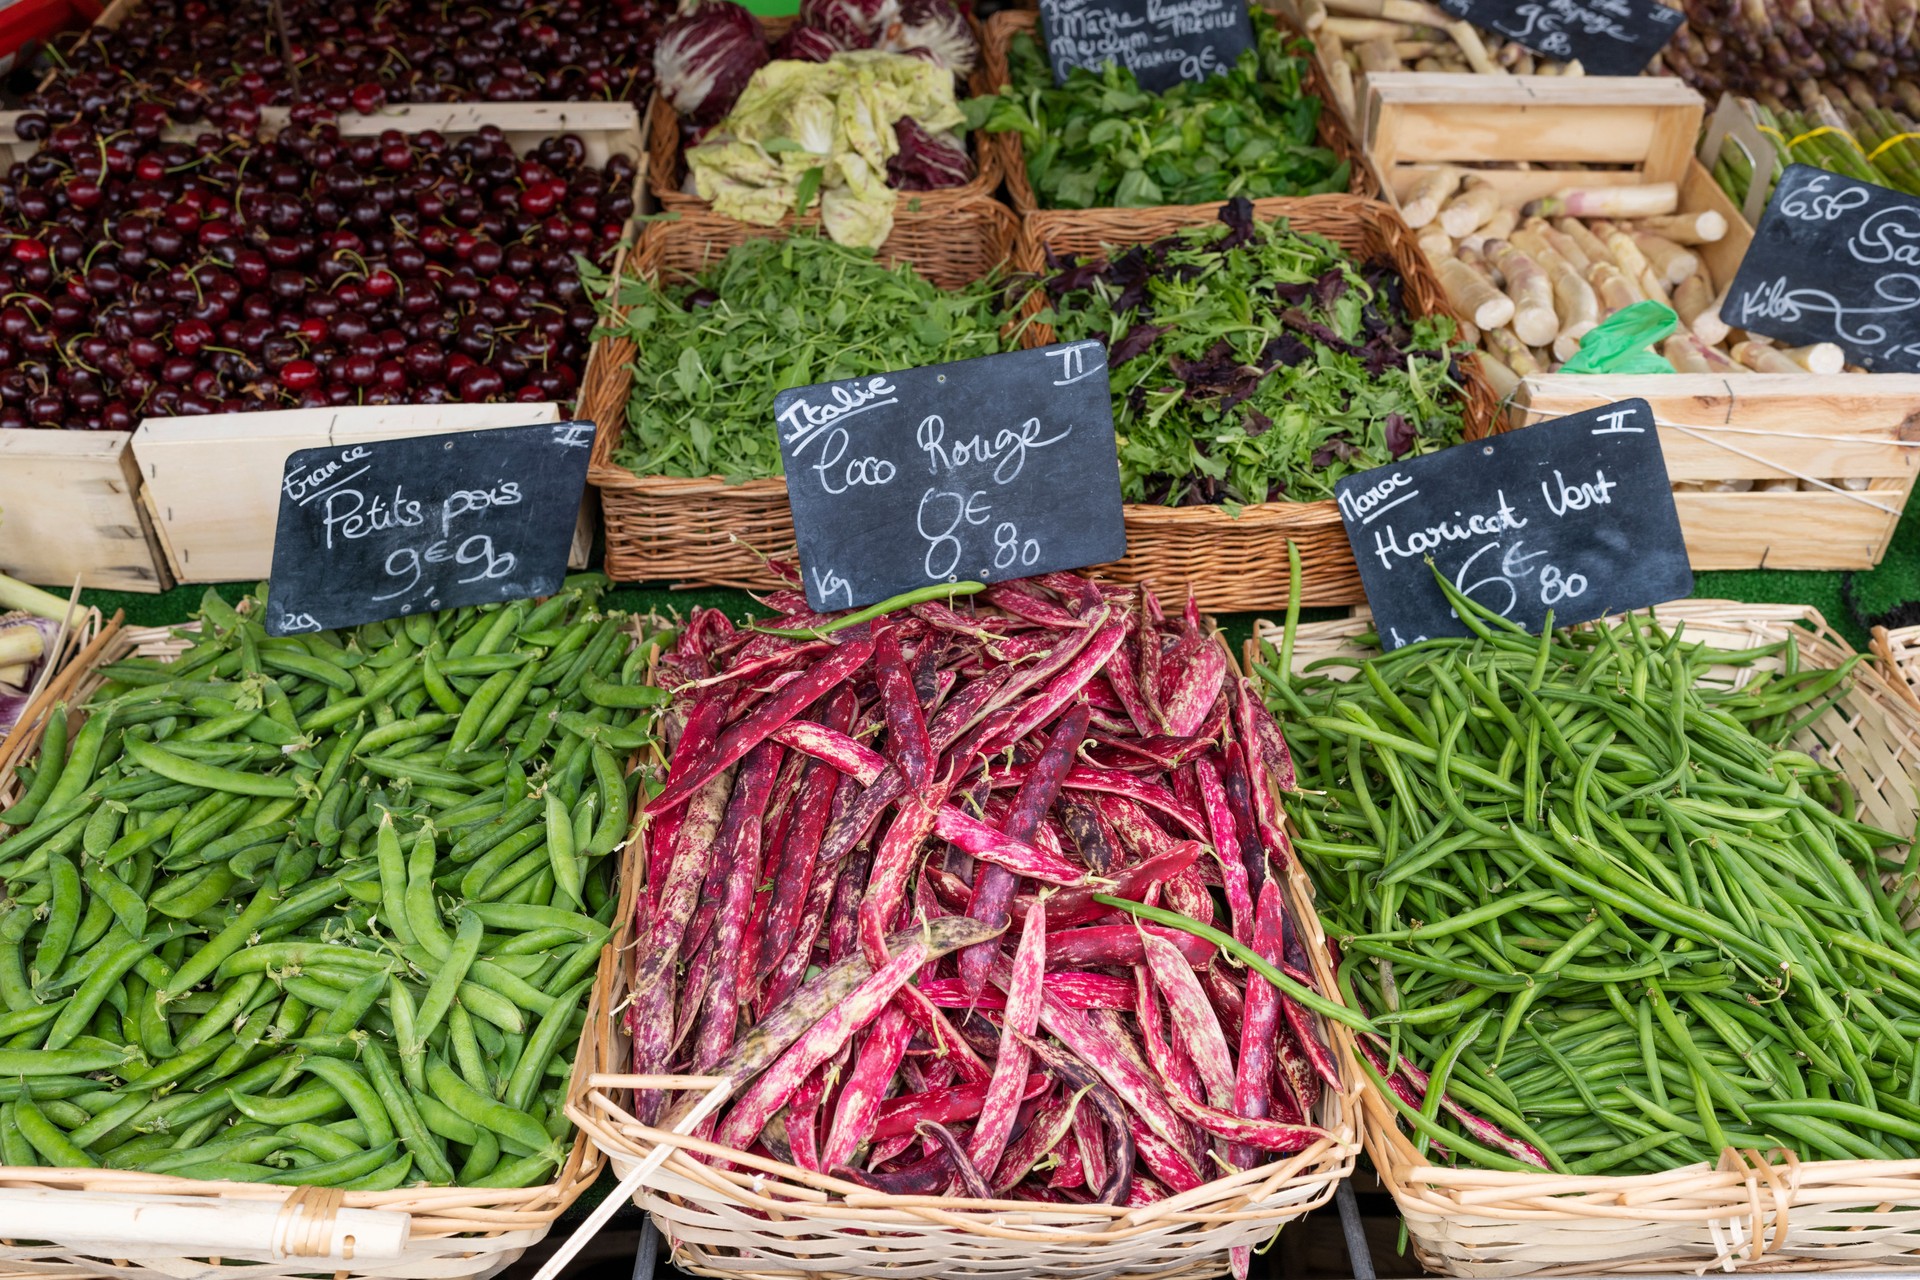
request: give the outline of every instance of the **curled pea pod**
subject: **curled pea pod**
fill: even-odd
[[[68,740],[68,715],[65,703],[57,703],[48,713],[43,731],[39,758],[42,764],[31,785],[18,801],[0,812],[0,826],[24,827],[32,823],[57,785],[66,760]]]
[[[299,1122],[317,1120],[333,1114],[347,1105],[341,1091],[326,1083],[316,1083],[286,1096],[275,1098],[254,1097],[229,1089],[226,1098],[234,1109],[250,1119],[278,1127]],[[302,1062],[317,1061],[321,1059],[307,1059]]]

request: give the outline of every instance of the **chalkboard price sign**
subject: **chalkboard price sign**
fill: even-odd
[[[1828,341],[1842,346],[1851,361],[1880,372],[1920,372],[1920,199],[1798,163],[1788,167],[1779,181],[1732,284],[1721,314],[1729,324],[1797,345]]]
[[[289,455],[283,477],[265,626],[272,636],[324,630],[419,612],[546,595],[560,586],[579,509],[595,429],[591,421],[571,421],[304,449]]]
[[[808,602],[817,611],[857,608],[930,584],[963,580],[996,581],[1114,561],[1126,550],[1104,346],[1088,340],[782,391],[773,402]]]
[[[1440,636],[1468,634],[1434,579],[1436,567],[1467,598],[1537,633],[1551,610],[1555,626],[1584,621],[1687,596],[1693,579],[1651,410],[1647,402],[1636,398],[1357,474],[1336,484],[1336,498],[1385,649]]]
[[[1255,39],[1245,0],[1039,0],[1043,33],[1056,83],[1064,83],[1070,70],[1080,66],[1096,71],[1111,62],[1132,70],[1144,90],[1159,93],[1183,81],[1200,81],[1230,69],[1243,51],[1254,47]]]
[[[1589,75],[1638,76],[1667,43],[1684,20],[1684,14],[1651,0],[1438,0],[1445,11],[1521,44],[1533,52],[1562,61],[1578,60]]]

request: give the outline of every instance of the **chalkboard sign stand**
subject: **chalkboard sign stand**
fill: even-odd
[[[1041,26],[1055,82],[1061,84],[1075,66],[1096,70],[1112,62],[1132,70],[1142,88],[1158,94],[1184,81],[1201,81],[1230,69],[1243,51],[1255,47],[1256,40],[1246,0],[1039,0]]]

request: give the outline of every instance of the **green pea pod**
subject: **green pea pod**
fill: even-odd
[[[63,856],[49,857],[48,868],[52,886],[52,897],[41,939],[32,961],[32,971],[42,975],[51,975],[57,971],[65,959],[81,919],[81,878],[72,861]]]
[[[184,1051],[207,1042],[237,1020],[248,1007],[250,1002],[266,981],[265,974],[251,973],[239,977],[229,983],[213,1006],[177,1039],[177,1048]]]
[[[574,904],[584,906],[582,891],[582,872],[575,850],[573,827],[566,806],[559,796],[549,791],[545,799],[548,858],[558,891]]]
[[[382,1098],[363,1073],[345,1060],[316,1056],[301,1063],[301,1069],[333,1087],[365,1127],[371,1144],[378,1145],[394,1140],[395,1134],[391,1118]],[[369,1050],[377,1048],[377,1042],[369,1042]]]
[[[468,972],[478,955],[484,931],[482,920],[470,913],[463,913],[446,955],[437,959],[438,967],[430,983],[417,1015],[413,1042],[401,1045],[403,1054],[418,1055],[448,1012],[466,980]]]
[[[327,660],[309,655],[276,649],[264,649],[260,655],[261,663],[269,668],[316,681],[347,693],[353,692],[356,686],[350,673]]]
[[[171,833],[179,822],[189,812],[186,806],[176,805],[161,811],[150,821],[146,822],[136,830],[127,831],[98,858],[98,864],[104,867],[112,867],[150,847]]]
[[[99,766],[107,734],[112,725],[111,708],[94,711],[72,741],[72,747],[58,780],[43,802],[43,812],[54,812],[72,805],[79,800],[93,779]]]
[[[539,1152],[497,1165],[488,1175],[464,1184],[472,1187],[492,1189],[519,1188],[533,1185],[544,1180],[550,1171],[558,1167],[560,1158],[552,1152]]]
[[[645,684],[625,685],[610,682],[591,672],[582,675],[579,691],[590,701],[601,706],[618,709],[653,708],[663,706],[670,700],[666,690]]]
[[[146,899],[107,867],[96,863],[88,865],[82,874],[87,888],[93,893],[96,899],[105,902],[114,916],[130,937],[139,937],[145,934],[148,917],[148,905]]]
[[[277,888],[266,886],[258,890],[246,908],[217,936],[197,951],[178,969],[156,997],[163,1005],[174,1001],[194,986],[212,976],[225,960],[245,946],[253,933],[281,901]]]
[[[398,1142],[390,1142],[373,1148],[299,1169],[270,1172],[263,1180],[272,1184],[336,1187],[350,1187],[361,1181],[377,1175],[381,1170],[394,1164],[400,1149]]]
[[[97,859],[105,853],[116,840],[128,812],[127,806],[117,801],[103,800],[95,809],[83,830],[82,847],[88,858]]]
[[[29,789],[17,802],[0,812],[0,824],[18,828],[30,825],[42,810],[48,797],[54,792],[65,766],[68,742],[68,717],[66,703],[56,703],[48,714],[37,757],[42,764]]]
[[[228,769],[185,759],[156,745],[129,738],[125,748],[138,764],[175,781],[218,791],[261,796],[294,798],[300,793],[298,780],[288,775],[271,776]]]
[[[449,752],[466,751],[476,743],[481,728],[496,704],[515,681],[514,675],[506,671],[499,671],[488,677],[461,713],[448,745]]]
[[[116,988],[133,966],[173,935],[169,932],[156,932],[121,945],[87,976],[55,1021],[45,1043],[48,1049],[61,1049],[78,1037],[90,1022],[111,988]]]
[[[599,820],[591,838],[585,845],[587,856],[594,858],[605,857],[613,852],[626,834],[630,815],[631,797],[627,789],[626,777],[614,752],[596,744],[591,751],[591,760],[599,789]]]
[[[490,1131],[460,1115],[426,1091],[424,1085],[412,1089],[411,1100],[429,1131],[449,1142],[470,1147],[479,1142],[481,1133]]]
[[[428,1080],[439,1100],[462,1116],[493,1131],[510,1145],[518,1145],[524,1152],[539,1152],[550,1144],[545,1130],[532,1115],[480,1093],[457,1074],[438,1055],[432,1055],[427,1064]]]
[[[458,716],[464,708],[465,703],[448,683],[434,651],[429,649],[423,658],[423,685],[428,696],[445,714]]]
[[[454,1177],[454,1172],[437,1137],[428,1130],[379,1040],[368,1041],[364,1058],[368,1076],[392,1120],[401,1140],[414,1157],[415,1162],[429,1181],[450,1184]]]
[[[470,1147],[465,1161],[458,1172],[458,1183],[462,1186],[471,1186],[489,1175],[498,1164],[501,1154],[497,1136],[489,1129],[478,1127],[476,1142]]]
[[[411,1088],[424,1089],[424,1038],[418,1034],[416,1007],[410,989],[396,975],[390,979],[387,1012],[392,1022],[395,1042],[399,1052],[401,1073]]]
[[[478,728],[469,749],[481,749],[496,741],[517,713],[532,687],[538,669],[529,664],[519,671]]]
[[[557,1050],[573,1023],[579,999],[592,986],[589,978],[579,982],[562,992],[530,1037],[511,1073],[502,1100],[508,1108],[523,1112],[530,1106],[547,1063]]]
[[[36,1152],[54,1168],[98,1168],[98,1163],[72,1142],[66,1133],[48,1119],[32,1098],[23,1096],[12,1104],[14,1125]]]
[[[334,1113],[347,1104],[340,1090],[327,1083],[316,1083],[294,1093],[279,1098],[257,1098],[229,1091],[229,1100],[234,1108],[251,1119],[277,1127],[299,1122],[316,1120]],[[322,1059],[303,1060],[302,1066]]]

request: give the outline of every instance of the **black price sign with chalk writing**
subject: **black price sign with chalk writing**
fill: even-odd
[[[592,421],[570,421],[306,449],[290,454],[284,471],[268,598],[267,631],[274,636],[330,629],[420,612],[539,596],[556,590],[564,577],[594,435]]]
[[[1920,372],[1920,199],[1805,165],[1789,165],[1779,181],[1730,288],[1721,316],[1731,325],[1793,344],[1838,343],[1851,361],[1878,372]]]
[[[1586,74],[1604,76],[1638,76],[1674,35],[1686,15],[1652,0],[1439,0],[1440,8],[1477,26],[1515,41],[1531,51],[1561,61],[1579,60]]]
[[[1064,83],[1071,68],[1082,67],[1097,71],[1110,62],[1133,71],[1143,89],[1157,94],[1183,81],[1200,81],[1230,69],[1244,50],[1254,47],[1255,39],[1245,0],[1039,0],[1042,28],[1056,83]]]
[[[1336,484],[1336,498],[1385,649],[1434,637],[1468,635],[1434,578],[1436,568],[1467,598],[1537,634],[1551,610],[1556,627],[1664,602],[1691,594],[1693,578],[1651,409],[1636,398],[1357,474]]]
[[[779,392],[774,406],[808,603],[817,611],[858,608],[916,588],[962,580],[998,581],[1113,561],[1126,551],[1105,347],[1087,340]]]

